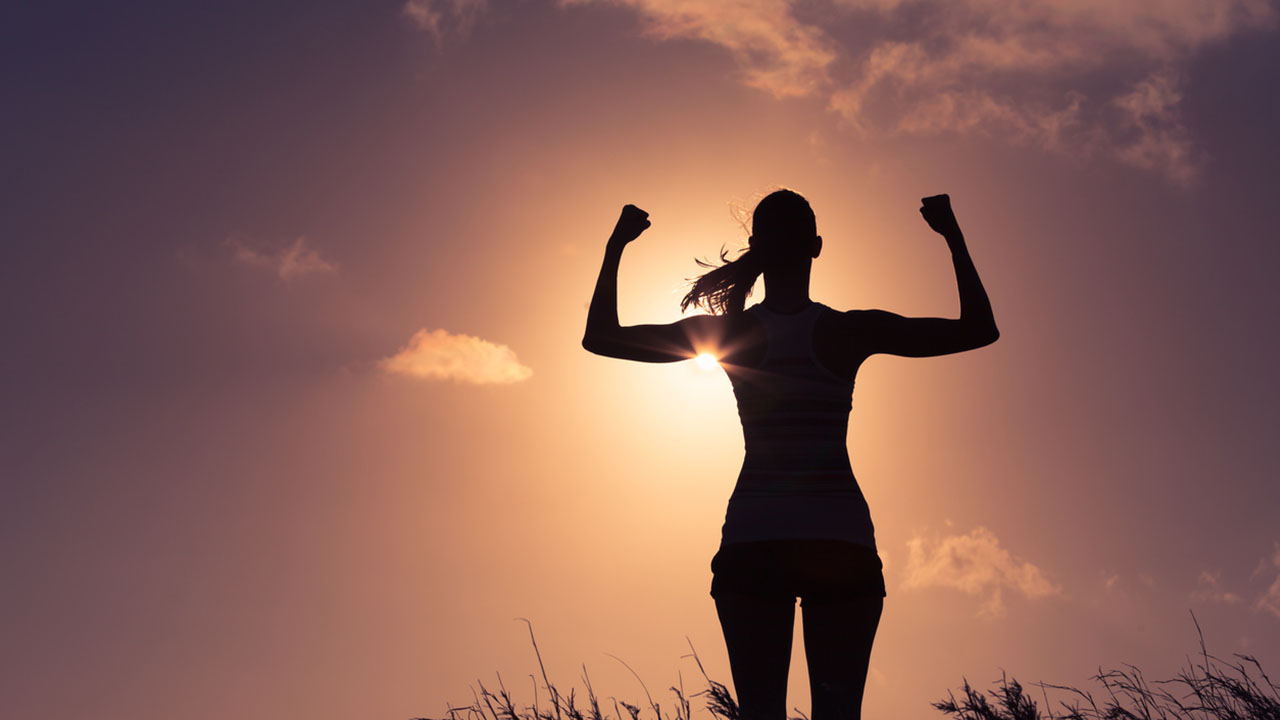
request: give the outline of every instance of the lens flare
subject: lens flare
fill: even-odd
[[[719,365],[717,359],[712,354],[703,352],[697,355],[695,359],[695,362],[699,368],[706,370],[716,369]]]

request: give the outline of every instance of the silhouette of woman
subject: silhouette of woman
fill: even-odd
[[[876,352],[916,358],[954,353],[989,345],[999,337],[990,304],[946,195],[923,198],[920,211],[930,227],[945,238],[953,259],[961,305],[960,319],[909,318],[881,310],[837,311],[809,299],[810,266],[822,249],[813,211],[802,195],[781,189],[763,198],[753,212],[749,247],[742,255],[699,276],[681,306],[702,306],[711,312],[663,325],[620,326],[617,314],[617,273],[623,248],[650,226],[646,211],[626,205],[609,240],[587,318],[583,348],[604,356],[647,362],[673,362],[709,352],[717,355],[734,389],[744,434],[745,458],[722,525],[722,543],[712,562],[712,593],[725,639],[743,720],[784,720],[796,598],[800,598],[814,720],[859,720],[872,643],[881,615],[886,590],[869,510],[852,472],[845,441],[854,380],[861,363]],[[767,294],[762,302],[744,309],[746,297],[761,273]]]

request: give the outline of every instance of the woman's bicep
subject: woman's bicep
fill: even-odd
[[[704,345],[708,344],[713,333],[714,316],[698,315],[667,324],[646,324],[620,327],[606,338],[598,339],[592,345],[583,344],[589,351],[605,356],[636,361],[660,363],[680,361],[694,357]]]
[[[846,313],[847,322],[851,325],[850,331],[863,338],[868,354],[882,353],[907,357],[928,357],[961,352],[979,347],[985,343],[978,342],[970,328],[962,320],[931,317],[907,317],[881,310],[863,310]]]

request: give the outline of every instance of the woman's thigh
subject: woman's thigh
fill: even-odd
[[[846,598],[838,601],[802,602],[803,635],[813,701],[812,720],[858,720],[860,713],[872,646],[883,608],[884,597],[867,595]]]
[[[715,595],[715,605],[723,631],[742,720],[784,720],[786,713],[786,693],[794,624],[795,599],[779,596],[765,597],[722,590]]]
[[[712,592],[726,637],[736,688],[758,688],[740,699],[745,709],[767,708],[766,717],[780,718],[785,706],[785,689],[793,629],[795,597],[801,597],[807,661],[814,700],[813,720],[847,720],[858,717],[872,644],[883,605],[884,585],[881,562],[874,549],[838,541],[806,540],[769,541],[723,546],[713,561]]]

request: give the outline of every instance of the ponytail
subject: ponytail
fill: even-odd
[[[720,315],[742,313],[745,308],[745,301],[765,267],[786,267],[811,260],[820,246],[812,243],[816,237],[816,220],[808,201],[797,192],[780,188],[760,200],[751,215],[750,247],[730,262],[726,249],[720,252],[721,266],[701,260],[695,260],[700,266],[711,269],[694,280],[692,288],[681,302],[682,312],[690,306],[702,306],[712,313]]]
[[[695,259],[698,265],[711,269],[694,280],[693,285],[681,302],[681,311],[686,310],[690,306],[701,306],[713,314],[723,315],[742,312],[753,285],[763,270],[760,253],[749,248],[733,260],[729,260],[727,251],[722,249],[720,255],[723,264],[718,266],[706,261]]]

